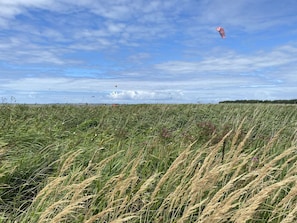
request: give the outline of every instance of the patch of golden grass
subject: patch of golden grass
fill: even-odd
[[[297,207],[295,204],[295,206],[287,215],[281,222],[282,223],[289,223],[296,222],[297,218],[296,216],[297,214]]]
[[[84,203],[93,197],[95,197],[92,195],[88,195],[90,196],[83,196],[83,197],[78,199],[74,201],[69,201],[69,204],[65,207],[64,207],[62,211],[57,214],[56,216],[51,219],[50,223],[55,223],[60,222],[67,219],[67,218],[70,214],[77,213],[75,212],[79,209],[84,209],[85,207]],[[45,216],[47,213],[47,209],[44,214]],[[39,222],[45,222],[40,220]]]
[[[60,159],[63,163],[61,168],[60,169],[60,174],[58,175],[62,176],[66,171],[67,170],[70,168],[77,156],[79,156],[83,151],[80,149],[79,148],[76,152],[71,151],[62,156]]]
[[[62,222],[71,219],[76,222],[79,217],[85,216],[86,221],[92,222],[106,214],[110,213],[110,208],[109,211],[103,211],[95,215],[92,219],[92,213],[88,212],[88,208],[96,194],[91,194],[90,188],[92,183],[99,179],[101,176],[101,171],[109,161],[113,159],[121,153],[121,151],[107,158],[96,164],[90,160],[88,166],[84,168],[78,167],[74,167],[74,162],[83,151],[79,150],[74,152],[70,153],[60,158],[62,165],[58,176],[49,178],[48,183],[44,187],[37,195],[34,199],[29,210],[31,209],[36,214],[32,217],[27,215],[22,218],[25,220],[32,221],[34,217],[36,222]],[[72,166],[71,171],[68,169]]]
[[[197,157],[193,157],[188,168],[196,168],[196,170],[186,169],[185,174],[183,179],[173,192],[166,197],[158,212],[158,216],[162,215],[166,211],[166,207],[170,204],[169,212],[180,211],[182,214],[177,222],[185,222],[193,215],[199,214],[199,222],[222,222],[226,221],[239,222],[244,222],[252,219],[258,212],[258,208],[266,202],[275,191],[296,182],[296,176],[292,175],[293,169],[288,169],[287,177],[282,176],[282,170],[289,164],[296,160],[296,147],[289,148],[277,156],[267,155],[270,153],[261,151],[266,154],[261,161],[257,159],[255,162],[262,162],[253,167],[248,163],[251,163],[256,153],[260,153],[260,149],[256,149],[249,154],[243,152],[244,145],[252,133],[253,127],[236,148],[230,148],[227,152],[227,158],[223,164],[216,161],[219,150],[223,140],[213,147],[208,147],[212,149],[201,163],[196,162],[201,159],[202,150],[196,153]],[[290,193],[282,199],[279,205],[279,211],[283,207],[283,203],[287,203],[290,197],[295,196],[296,190],[292,189]],[[277,139],[276,135],[265,147],[266,151],[272,150],[273,144]],[[236,139],[233,138],[231,146],[235,147],[235,143]],[[164,173],[165,179],[168,180],[168,173]],[[238,138],[238,129],[234,137]],[[217,186],[223,182],[222,188]],[[181,171],[175,167],[174,171]],[[290,213],[295,213],[294,208]],[[179,157],[178,161],[184,160]],[[188,155],[186,159],[191,159]],[[179,213],[174,215],[178,217]]]
[[[275,190],[284,186],[288,184],[296,181],[297,177],[293,176],[279,182],[270,185],[262,189],[259,193],[255,194],[252,198],[248,199],[240,209],[240,211],[238,211],[232,216],[232,220],[239,223],[241,222],[245,222],[248,220],[252,219],[252,218],[256,211],[259,207]]]
[[[110,222],[111,223],[118,223],[131,222],[132,219],[138,218],[138,216],[132,215],[130,216],[123,217],[125,216],[121,217],[120,217]]]
[[[88,219],[83,222],[85,223],[92,223],[96,221],[104,216],[109,213],[114,211],[114,210],[113,208],[109,208],[107,209],[106,209],[100,212],[99,213],[92,216]]]
[[[156,196],[157,194],[160,190],[163,184],[174,174],[176,174],[176,171],[179,167],[188,157],[192,152],[190,150],[193,144],[195,144],[195,142],[190,145],[182,152],[181,153],[173,162],[169,168],[166,172],[161,178],[157,184],[151,196],[152,201]]]

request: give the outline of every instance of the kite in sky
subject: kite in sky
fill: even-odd
[[[225,32],[223,28],[221,27],[217,27],[216,30],[218,31],[222,38],[225,38]]]

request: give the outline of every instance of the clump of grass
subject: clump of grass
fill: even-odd
[[[297,189],[296,167],[297,156],[296,131],[297,115],[295,106],[255,105],[236,105],[220,104],[218,105],[148,105],[106,106],[42,106],[6,105],[0,108],[4,118],[0,121],[2,128],[0,136],[0,222],[169,222],[296,222]]]

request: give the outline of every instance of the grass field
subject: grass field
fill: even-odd
[[[122,105],[118,106],[68,105],[17,105],[1,104],[0,109],[0,222],[54,222],[114,222],[154,222],[159,223],[166,222],[277,222],[288,223],[297,221],[297,105],[227,104],[205,105]]]

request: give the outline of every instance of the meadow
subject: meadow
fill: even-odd
[[[0,222],[38,222],[42,223],[49,222],[83,222],[87,223],[100,222],[116,223],[125,222],[154,223],[181,222],[259,222],[288,223],[297,221],[297,105],[259,104],[225,104],[151,105],[36,105],[0,104]]]

